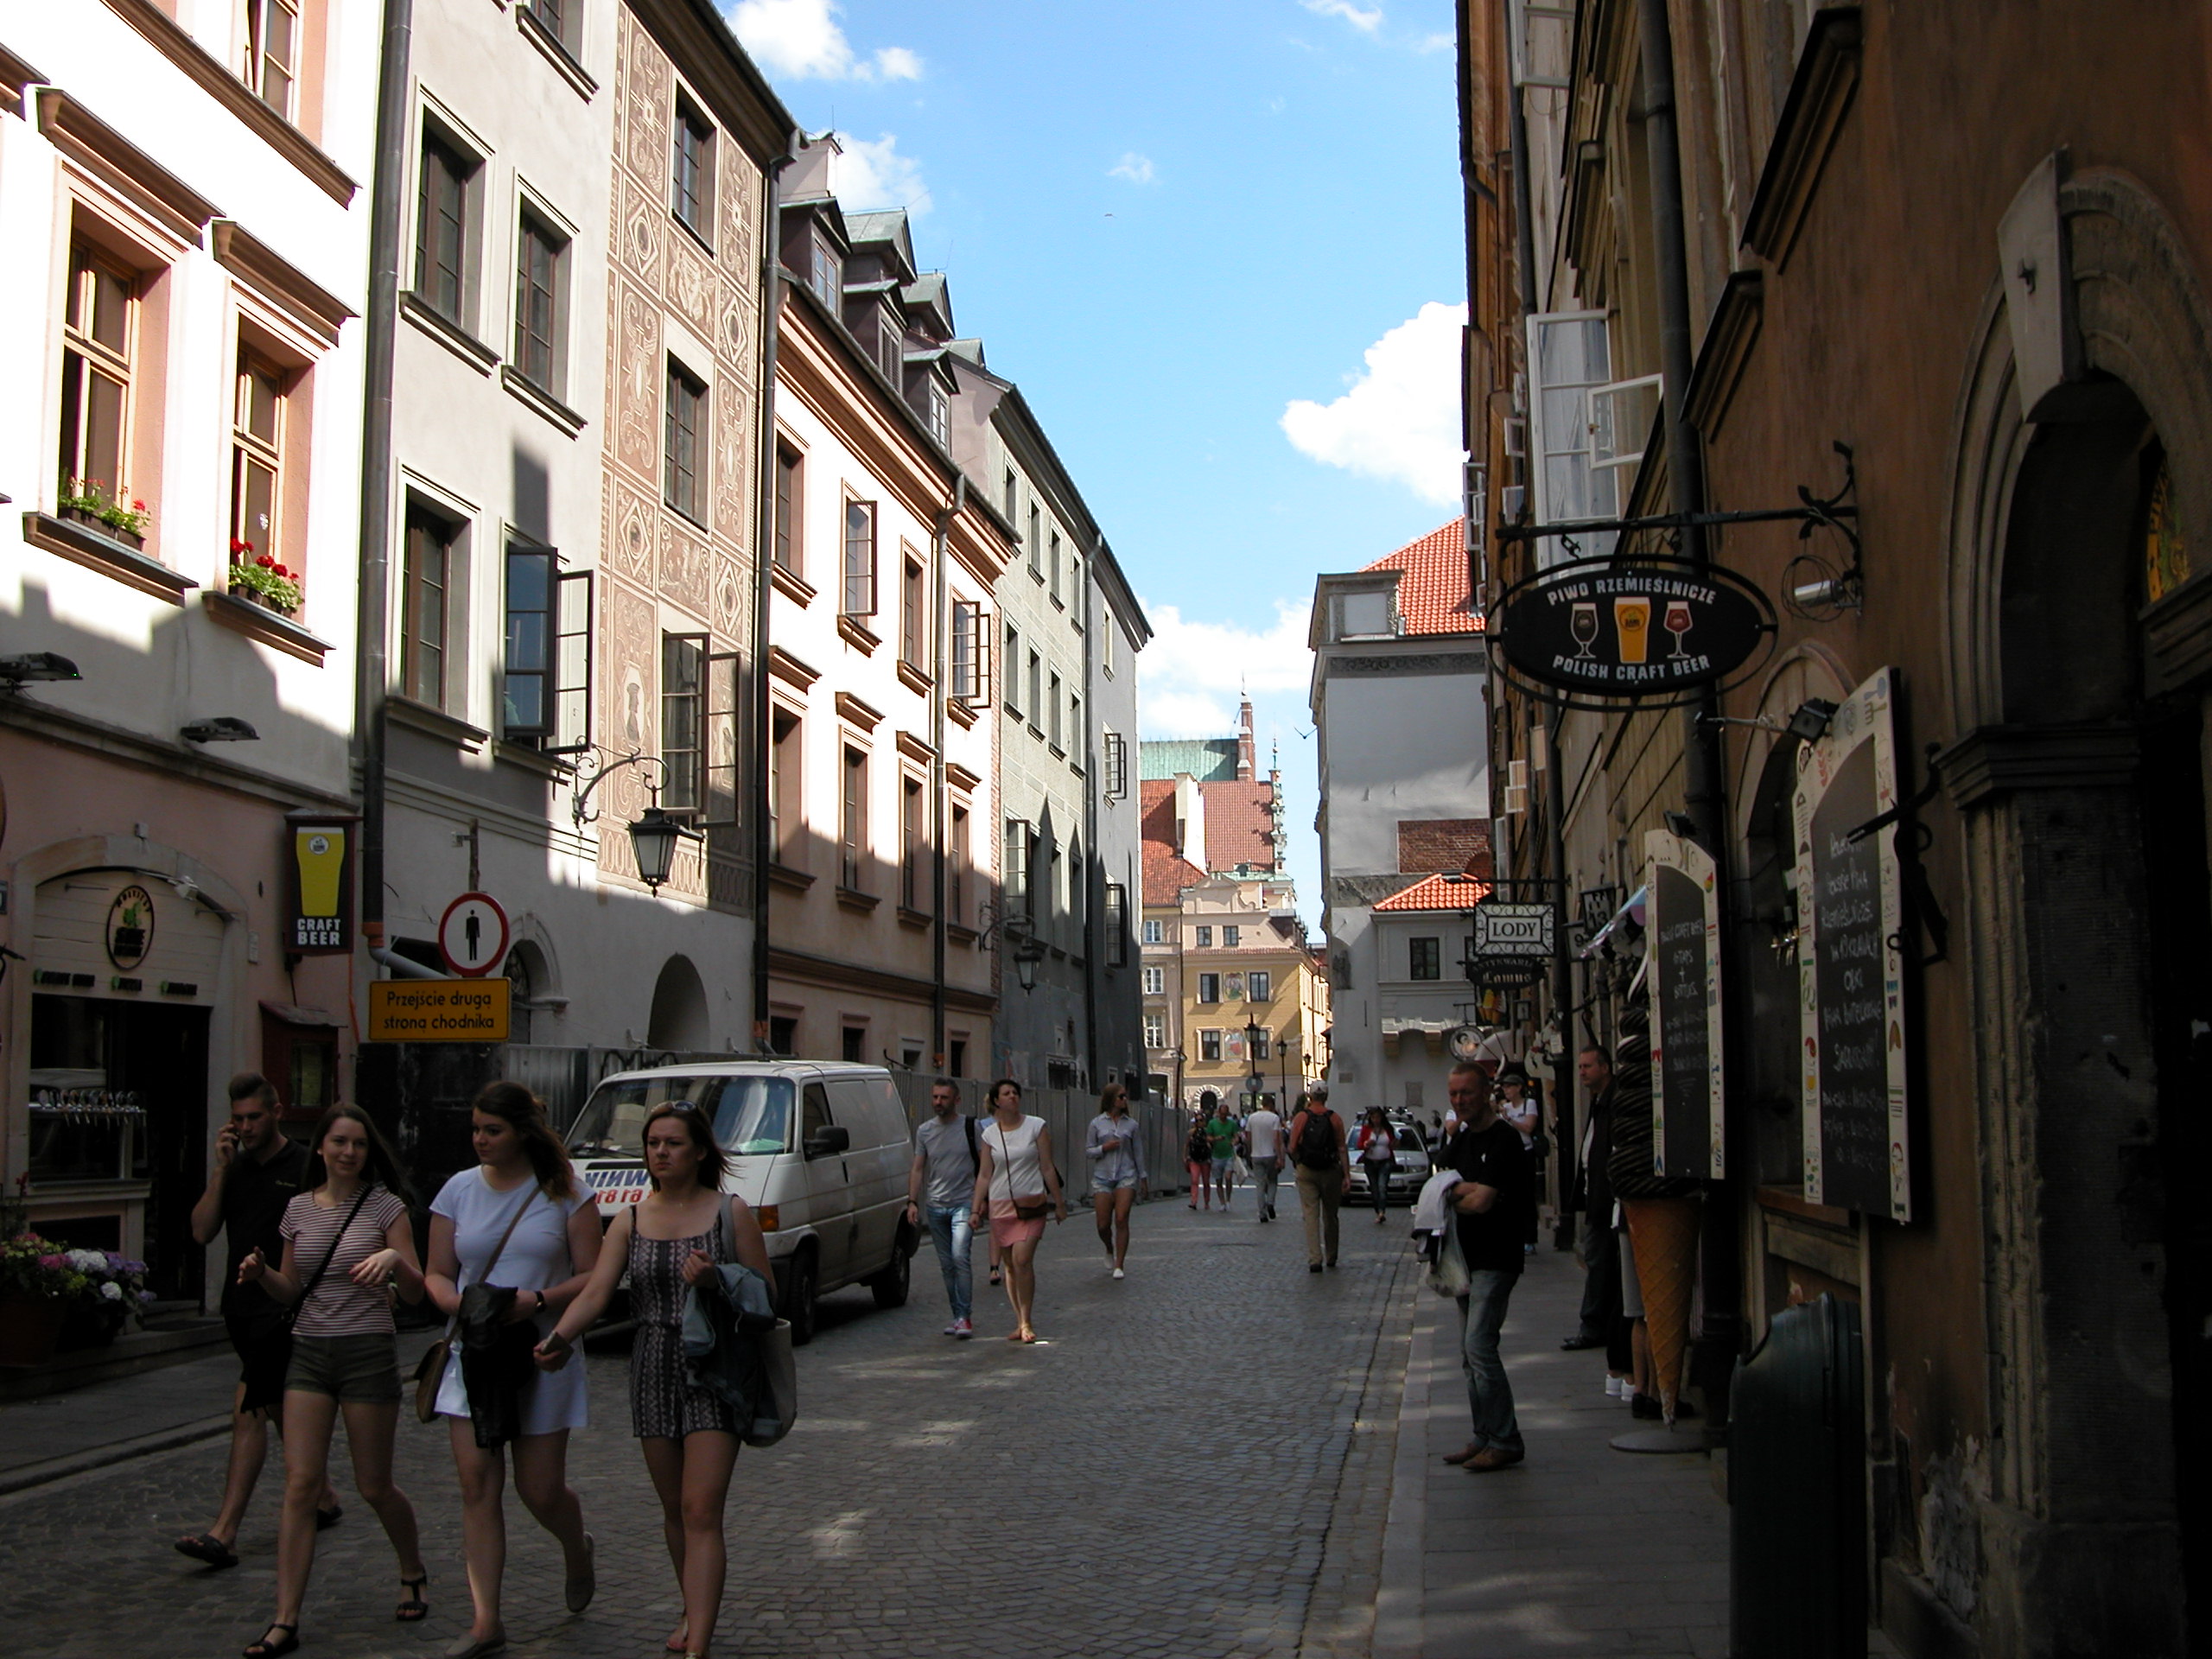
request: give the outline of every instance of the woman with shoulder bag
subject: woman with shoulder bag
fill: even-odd
[[[1209,1114],[1201,1112],[1195,1119],[1186,1141],[1185,1160],[1191,1180],[1191,1199],[1187,1206],[1195,1211],[1203,1206],[1210,1211],[1211,1206],[1211,1142],[1206,1128]]]
[[[565,1468],[569,1432],[588,1422],[584,1368],[543,1374],[531,1363],[531,1350],[583,1289],[600,1256],[601,1236],[594,1195],[581,1187],[537,1097],[519,1084],[503,1081],[486,1085],[472,1104],[472,1143],[480,1164],[449,1179],[431,1206],[428,1294],[465,1336],[441,1346],[450,1350],[422,1385],[435,1389],[434,1415],[446,1419],[462,1497],[462,1535],[475,1617],[468,1633],[446,1649],[446,1659],[478,1659],[505,1645],[500,1605],[505,1554],[504,1443],[512,1437],[515,1490],[534,1518],[561,1543],[565,1564],[565,1605],[582,1612],[595,1590],[591,1539]]]
[[[669,1651],[703,1659],[710,1649],[728,1568],[723,1515],[742,1428],[734,1408],[688,1378],[682,1332],[685,1291],[714,1275],[718,1261],[735,1260],[774,1283],[773,1269],[758,1221],[744,1199],[721,1192],[726,1159],[706,1116],[689,1102],[669,1102],[653,1109],[644,1124],[643,1147],[651,1190],[642,1201],[616,1216],[590,1279],[537,1350],[537,1364],[554,1373],[568,1363],[575,1341],[601,1314],[626,1272],[636,1328],[631,1358],[632,1423],[662,1509],[664,1535],[683,1603],[684,1618],[664,1643]]]
[[[987,1212],[1005,1253],[1004,1282],[1017,1324],[1007,1340],[1033,1344],[1039,1340],[1032,1324],[1035,1290],[1034,1257],[1048,1212],[1057,1220],[1065,1219],[1065,1205],[1045,1120],[1022,1114],[1020,1085],[1012,1078],[1001,1078],[991,1087],[992,1116],[980,1136],[980,1164],[973,1203],[975,1224],[980,1226]]]
[[[401,1397],[390,1290],[413,1304],[424,1294],[400,1167],[388,1144],[361,1108],[340,1103],[324,1114],[309,1144],[308,1187],[288,1203],[279,1230],[285,1242],[281,1266],[270,1264],[257,1248],[240,1263],[239,1282],[256,1283],[292,1310],[292,1342],[282,1403],[286,1474],[278,1548],[276,1612],[259,1639],[243,1649],[246,1659],[276,1659],[297,1649],[301,1611],[315,1552],[317,1498],[324,1484],[333,1431],[342,1409],[359,1493],[377,1515],[397,1554],[404,1596],[395,1611],[399,1622],[420,1622],[429,1612],[415,1510],[392,1480],[392,1453]]]

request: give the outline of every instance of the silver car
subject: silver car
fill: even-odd
[[[1392,1116],[1388,1119],[1394,1140],[1395,1159],[1387,1182],[1387,1198],[1411,1205],[1432,1173],[1433,1166],[1426,1130],[1410,1118]],[[1371,1196],[1365,1164],[1356,1157],[1352,1160],[1351,1184],[1349,1202],[1367,1203]]]

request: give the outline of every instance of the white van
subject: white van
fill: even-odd
[[[869,1285],[879,1307],[898,1307],[906,1301],[918,1234],[905,1221],[904,1208],[912,1144],[906,1114],[889,1073],[880,1066],[796,1061],[735,1061],[679,1065],[610,1075],[598,1084],[567,1135],[578,1175],[594,1192],[603,1222],[649,1190],[642,1157],[642,1129],[649,1111],[668,1100],[689,1101],[707,1116],[728,1160],[723,1190],[744,1196],[760,1220],[777,1274],[779,1311],[791,1322],[796,1344],[811,1340],[817,1295],[860,1281]]]

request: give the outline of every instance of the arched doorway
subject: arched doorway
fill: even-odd
[[[688,957],[677,954],[668,958],[656,981],[646,1037],[648,1046],[682,1052],[704,1051],[710,1046],[709,1016],[705,990],[697,970]]]

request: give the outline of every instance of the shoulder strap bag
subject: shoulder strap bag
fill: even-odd
[[[296,1319],[329,1268],[372,1188],[365,1182],[321,1262],[304,1284],[297,1299],[272,1319],[253,1346],[251,1359],[245,1368],[241,1411],[257,1411],[276,1404],[282,1398],[292,1350]]]
[[[1024,1222],[1046,1219],[1050,1208],[1049,1193],[1040,1191],[1032,1198],[1014,1192],[1012,1157],[1003,1125],[999,1123],[1000,1154],[1004,1162],[1007,1185],[1017,1219]]]
[[[422,1423],[432,1423],[439,1414],[435,1405],[448,1362],[459,1319],[458,1311],[449,1320],[443,1335],[423,1353],[413,1375],[416,1414]],[[475,1282],[486,1282],[523,1216],[543,1192],[542,1186],[534,1185],[510,1220]]]

